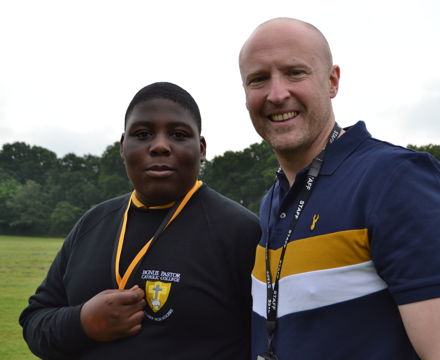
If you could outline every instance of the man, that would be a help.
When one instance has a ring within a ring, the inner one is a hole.
[[[336,125],[331,100],[337,95],[340,76],[340,68],[333,64],[329,45],[320,31],[310,24],[294,19],[280,18],[270,20],[257,27],[240,50],[239,63],[249,113],[256,131],[272,147],[280,165],[277,181],[263,200],[260,213],[263,236],[258,247],[253,274],[252,358],[267,359],[357,359],[440,359],[440,238],[437,226],[440,216],[440,164],[427,154],[410,151],[372,138],[362,121],[344,130]]]
[[[171,83],[154,83],[140,90],[130,103],[125,116],[125,131],[121,139],[121,153],[129,177],[135,189],[132,193],[99,204],[82,217],[68,236],[50,269],[46,279],[31,298],[20,319],[28,345],[37,356],[46,359],[220,359],[245,359],[250,355],[251,282],[250,276],[260,232],[257,217],[240,205],[222,196],[197,180],[201,162],[205,158],[206,141],[201,135],[201,119],[197,103],[185,90]]]

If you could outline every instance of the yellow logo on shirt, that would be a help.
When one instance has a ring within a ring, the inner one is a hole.
[[[147,281],[145,286],[146,300],[150,308],[155,312],[159,311],[167,301],[168,297],[171,287],[171,283],[167,283],[159,281]]]
[[[310,229],[312,232],[315,228],[320,216],[318,215],[320,214],[314,214],[313,218],[312,219],[312,223],[310,227]]]

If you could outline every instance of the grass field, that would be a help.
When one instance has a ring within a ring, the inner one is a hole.
[[[62,243],[62,239],[25,237],[0,236],[0,359],[5,360],[18,360],[37,359],[28,349],[22,337],[22,333],[21,328],[18,323],[18,318],[21,312],[27,304],[28,297],[33,294],[36,288],[44,278],[51,262]]]

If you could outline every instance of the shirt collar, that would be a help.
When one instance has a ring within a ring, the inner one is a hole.
[[[335,171],[342,163],[352,153],[366,140],[372,136],[368,131],[364,122],[363,121],[359,121],[354,125],[343,129],[346,131],[339,139],[329,146],[326,152],[324,162],[320,174],[323,175],[332,175]]]
[[[135,189],[134,191],[134,195],[132,198],[132,202],[134,206],[138,208],[153,209],[153,210],[160,209],[167,209],[172,207],[175,203],[176,202],[172,202],[167,204],[155,206],[147,206],[145,205],[140,201],[137,193]]]
[[[320,175],[332,175],[334,172],[340,165],[362,142],[371,137],[371,135],[368,131],[364,122],[359,120],[355,125],[345,128],[344,127],[345,133],[333,143],[328,146],[321,171],[320,170]],[[282,169],[280,168],[275,172],[281,189],[285,191],[286,187],[289,188],[288,181]],[[308,166],[300,171],[299,174],[303,173],[310,167]]]

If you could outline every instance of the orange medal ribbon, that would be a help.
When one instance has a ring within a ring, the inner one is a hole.
[[[121,276],[119,270],[119,265],[125,236],[128,218],[128,213],[130,206],[132,202],[139,202],[135,197],[135,191],[133,191],[128,202],[128,204],[124,214],[123,222],[121,230],[119,237],[116,255],[115,271],[116,281],[120,290],[124,289],[133,271],[137,265],[141,260],[147,252],[154,238],[154,236],[147,242],[137,254],[134,258],[130,264],[122,277]],[[197,180],[193,186],[188,192],[180,203],[175,210],[170,219],[164,227],[162,231],[163,232],[179,214],[193,195],[202,185],[202,181]]]

